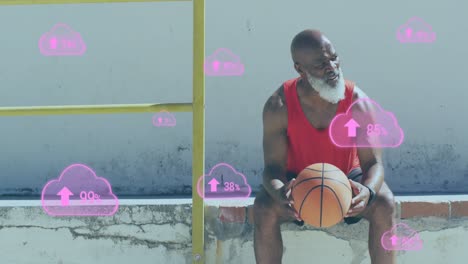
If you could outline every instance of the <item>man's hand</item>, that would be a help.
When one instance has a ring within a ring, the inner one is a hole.
[[[277,179],[271,180],[271,184],[274,190],[272,194],[274,200],[280,203],[283,210],[283,214],[287,219],[294,220],[302,221],[297,213],[293,207],[294,201],[292,200],[291,191],[292,186],[294,185],[295,179],[293,179],[289,182],[285,184],[281,181]]]
[[[370,196],[370,192],[368,188],[358,182],[353,181],[349,180],[352,188],[353,194],[354,197],[352,199],[351,206],[346,216],[344,217],[353,217],[360,214],[361,213],[365,210],[369,200]]]

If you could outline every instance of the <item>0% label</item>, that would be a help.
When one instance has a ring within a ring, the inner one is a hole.
[[[87,191],[89,192],[83,191],[81,192],[80,193],[80,198],[82,203],[96,203],[100,202],[100,195],[97,194],[92,191]]]

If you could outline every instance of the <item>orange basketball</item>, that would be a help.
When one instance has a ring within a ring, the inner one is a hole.
[[[294,207],[304,221],[310,225],[317,227],[330,227],[342,221],[349,209],[351,204],[352,196],[351,186],[347,177],[341,170],[332,164],[322,163],[318,163],[309,166],[300,172],[292,188],[291,196],[294,201]]]

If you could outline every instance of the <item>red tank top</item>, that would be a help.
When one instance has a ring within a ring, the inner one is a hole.
[[[283,84],[287,107],[288,117],[288,126],[287,130],[288,142],[288,156],[287,165],[288,171],[297,174],[310,165],[316,163],[328,163],[334,165],[347,174],[353,169],[360,166],[356,148],[341,148],[334,145],[329,136],[328,128],[319,131],[309,122],[305,115],[300,104],[297,92],[297,83],[300,78],[296,78],[287,81]],[[346,81],[345,98],[339,102],[336,115],[345,112],[353,102],[353,95],[354,85],[351,81]]]

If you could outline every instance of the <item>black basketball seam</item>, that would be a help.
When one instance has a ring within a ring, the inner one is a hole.
[[[322,177],[314,177],[310,178],[304,179],[300,181],[299,182],[294,184],[295,188],[296,187],[302,183],[307,181],[316,179],[320,179]],[[324,177],[324,179],[326,179],[338,182],[344,185],[347,189],[351,191],[351,189],[344,183],[336,179],[327,177]]]
[[[324,163],[322,163],[322,170],[321,177],[322,175],[321,191],[321,195],[320,200],[321,198],[320,205],[320,227],[322,227],[322,219],[323,207],[322,209],[323,203],[323,184],[324,178],[323,180],[324,174],[323,176]]]
[[[299,216],[302,217],[302,209],[304,204],[307,199],[306,199],[311,192],[315,189],[321,187],[319,186],[320,185],[316,186],[310,189],[304,197],[301,204],[299,211]]]
[[[343,212],[343,208],[341,204],[341,202],[337,196],[335,191],[331,188],[328,186],[324,186],[327,188],[332,191],[339,205],[341,210],[340,210],[342,217],[344,217]]]
[[[338,182],[345,186],[347,189],[351,191],[351,188],[346,185],[346,184],[336,179],[326,177],[324,178],[329,180]]]
[[[304,179],[294,184],[294,186],[300,185],[299,184],[304,182],[307,181],[317,179],[321,179],[321,177],[314,177],[310,178]]]
[[[309,170],[318,172],[322,172],[319,170],[310,168],[306,168],[303,170]],[[324,172],[328,172],[341,171],[340,169],[337,169],[333,170],[324,170]]]

